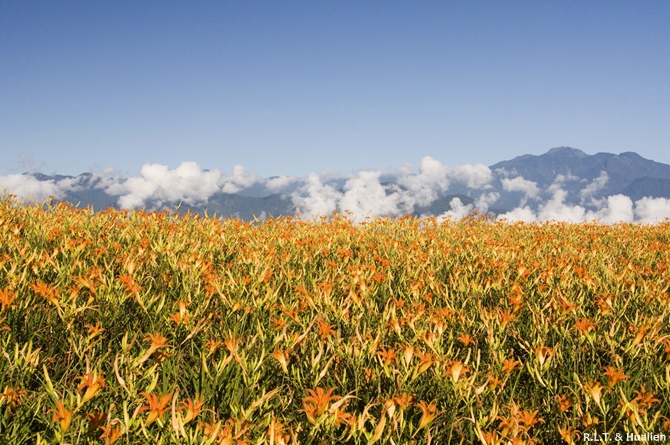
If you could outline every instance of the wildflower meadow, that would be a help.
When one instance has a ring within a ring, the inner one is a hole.
[[[670,434],[670,221],[651,225],[546,222],[534,224],[495,222],[475,214],[457,221],[422,218],[374,218],[355,223],[346,214],[314,219],[280,218],[246,222],[187,213],[79,209],[65,203],[24,203],[6,194],[0,201],[0,444],[471,444],[581,443],[602,437],[651,443]]]

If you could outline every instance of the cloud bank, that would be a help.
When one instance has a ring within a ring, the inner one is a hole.
[[[417,170],[408,165],[391,172],[367,170],[345,175],[329,173],[313,173],[305,177],[282,176],[267,179],[248,173],[243,166],[235,165],[230,173],[203,169],[195,162],[183,162],[175,169],[159,164],[145,164],[137,177],[123,178],[113,170],[105,170],[91,176],[44,178],[31,174],[0,176],[0,190],[25,198],[41,201],[53,197],[63,200],[68,193],[93,187],[115,198],[118,206],[125,209],[152,208],[168,208],[180,202],[192,205],[204,205],[217,193],[235,194],[253,188],[264,190],[267,194],[282,193],[290,199],[295,209],[304,219],[343,212],[358,221],[377,216],[398,216],[415,211],[417,207],[426,208],[443,196],[454,194],[452,189],[467,190],[470,199],[454,197],[450,200],[450,210],[440,215],[422,215],[455,220],[474,213],[489,214],[504,193],[521,196],[513,209],[497,215],[497,219],[512,222],[564,221],[569,222],[598,221],[604,223],[656,223],[670,217],[670,200],[663,198],[643,198],[634,202],[625,195],[598,196],[609,179],[605,171],[591,181],[571,175],[557,175],[553,183],[543,190],[538,184],[520,176],[501,171],[494,172],[487,166],[478,164],[450,167],[428,156],[420,160]],[[578,204],[568,202],[568,184],[580,184]]]

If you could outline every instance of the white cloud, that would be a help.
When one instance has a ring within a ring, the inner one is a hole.
[[[503,190],[509,192],[522,192],[524,195],[520,205],[523,207],[529,199],[538,199],[539,197],[540,189],[534,181],[527,180],[520,176],[518,176],[512,179],[505,178],[501,180],[502,184]]]
[[[472,204],[464,205],[460,198],[456,197],[449,202],[450,209],[437,217],[437,221],[442,221],[448,219],[458,220],[468,216],[474,207]]]
[[[266,180],[265,185],[269,190],[276,192],[280,191],[293,184],[299,181],[299,178],[292,176],[281,176]]]
[[[403,206],[403,196],[397,191],[393,191],[387,194],[387,189],[381,184],[379,180],[381,173],[377,171],[362,171],[355,177],[348,180],[344,186],[344,192],[339,201],[338,207],[341,212],[352,212],[355,220],[359,220],[365,217],[386,215],[391,216],[396,216],[403,210],[407,211],[412,210]]]
[[[338,202],[341,197],[341,193],[329,185],[323,184],[317,174],[313,173],[306,178],[306,184],[298,191],[291,194],[292,201],[296,207],[298,212],[309,216],[330,215],[336,211],[338,207]]]
[[[596,193],[604,188],[609,179],[607,173],[601,170],[600,176],[596,178],[583,189],[580,191],[581,203],[583,205],[588,203],[592,203],[594,205],[598,205],[602,203],[594,200],[594,196]]]
[[[167,203],[184,202],[188,204],[195,204],[205,202],[215,193],[220,190],[219,183],[223,179],[219,170],[204,171],[195,162],[183,162],[176,169],[171,170],[166,166],[158,164],[146,164],[142,166],[139,177],[133,177],[118,183],[113,183],[105,189],[108,194],[120,196],[118,203],[120,207],[128,209],[135,209],[151,203],[161,207]],[[235,184],[234,179],[223,184]]]
[[[492,188],[490,184],[493,179],[493,174],[489,167],[482,164],[475,164],[471,165],[468,164],[456,167],[450,170],[450,176],[456,181],[466,184],[469,188],[476,189],[485,189]]]
[[[398,179],[398,183],[407,190],[406,195],[412,199],[413,203],[422,206],[426,206],[433,202],[438,196],[439,192],[443,192],[448,189],[451,181],[448,176],[449,169],[438,161],[426,155],[420,162],[418,173],[413,173],[409,167],[405,166],[400,172]]]
[[[481,215],[487,214],[490,206],[498,200],[500,194],[493,192],[488,193],[483,193],[470,204],[465,205],[460,198],[456,197],[450,200],[450,209],[437,217],[438,221],[441,221],[447,219],[458,220],[470,215],[476,210]]]
[[[620,222],[631,223],[635,221],[632,200],[627,196],[619,194],[607,197],[605,201],[605,205],[596,211],[587,213],[586,218],[588,220],[596,220],[603,223],[610,224]]]
[[[249,187],[260,180],[256,174],[248,174],[243,166],[239,165],[235,165],[231,175],[221,177],[221,192],[233,194],[245,188]]]
[[[646,197],[636,201],[634,212],[637,221],[645,223],[655,223],[660,222],[670,217],[670,200],[665,198],[652,198]]]
[[[505,220],[512,223],[515,222],[524,222],[528,223],[537,222],[538,219],[536,213],[531,210],[527,205],[522,207],[518,207],[504,214],[498,215],[498,220]]]
[[[5,176],[0,176],[0,191],[3,192],[11,193],[22,199],[30,199],[38,201],[42,201],[48,199],[51,195],[59,199],[63,197],[65,190],[60,187],[55,180],[41,181],[31,175],[17,174],[12,174]]]

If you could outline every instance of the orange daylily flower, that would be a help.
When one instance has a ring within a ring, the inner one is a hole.
[[[474,337],[469,334],[463,333],[457,338],[463,345],[463,346],[467,347],[469,344],[474,343]]]
[[[97,375],[97,371],[92,374],[87,372],[84,376],[79,376],[74,380],[82,380],[82,383],[78,387],[78,392],[81,393],[82,389],[86,388],[86,392],[85,392],[81,402],[82,404],[86,402],[96,395],[105,385],[105,379]]]
[[[53,304],[58,305],[61,295],[58,289],[43,282],[30,284],[30,288],[37,294],[41,296]]]
[[[182,301],[177,302],[178,307],[178,311],[171,315],[170,314],[170,319],[176,323],[176,324],[187,323],[189,322],[190,318],[188,314],[187,309],[188,302]]]
[[[378,352],[377,351],[377,355],[381,357],[383,361],[386,366],[389,366],[392,362],[397,360],[397,353],[395,349],[390,348],[386,349],[382,346]]]
[[[319,332],[319,336],[321,340],[327,340],[329,336],[333,336],[336,332],[330,324],[326,321],[319,319],[317,322]]]
[[[596,328],[595,324],[589,320],[585,318],[581,318],[577,320],[577,321],[573,326],[573,328],[577,329],[580,333],[585,334]]]
[[[4,312],[4,311],[9,309],[15,299],[16,296],[10,289],[6,288],[0,291],[0,303],[1,305],[0,312]]]
[[[51,409],[47,412],[53,412],[54,416],[52,420],[53,423],[60,422],[61,431],[64,433],[68,430],[72,419],[72,412],[66,409],[63,403],[59,400],[56,400],[56,409]]]
[[[597,403],[595,404],[600,404],[600,402],[602,395],[603,386],[599,382],[595,381],[591,381],[586,383],[585,383],[583,388],[585,393],[593,399]]]
[[[418,407],[422,410],[422,416],[420,420],[419,425],[417,430],[420,430],[432,422],[437,416],[437,407],[434,402],[427,405],[425,401],[421,401],[414,405]]]
[[[9,408],[9,413],[12,414],[13,409],[20,404],[22,399],[28,394],[25,390],[9,387],[11,386],[6,386],[4,390],[0,395],[0,404],[7,404]]]
[[[107,419],[107,414],[96,410],[97,411],[87,413],[86,417],[89,423],[88,430],[89,435],[101,427],[105,423]]]
[[[89,340],[100,334],[105,331],[105,329],[101,327],[100,321],[97,321],[95,325],[90,324],[86,324],[85,327],[87,328],[88,334],[88,338]]]
[[[559,395],[557,398],[559,405],[559,412],[562,413],[566,411],[568,409],[573,405],[573,402],[568,396],[564,395]]]
[[[404,410],[410,406],[413,396],[403,392],[401,395],[397,396],[392,399],[398,406],[398,407],[401,411]]]
[[[610,389],[620,381],[625,380],[630,377],[624,374],[622,369],[615,369],[612,365],[605,368],[604,374],[608,379],[607,383],[607,387]]]
[[[336,400],[343,398],[337,395],[333,396],[332,393],[337,388],[333,387],[327,391],[321,387],[317,387],[315,390],[307,389],[307,392],[311,394],[303,399],[303,411],[307,414],[308,420],[313,423],[326,411],[330,402]]]
[[[553,355],[554,351],[551,347],[543,346],[542,347],[534,348],[534,351],[538,360],[540,367],[542,367],[546,364],[548,365]]]
[[[128,294],[137,294],[142,289],[132,275],[128,274],[123,274],[119,277],[119,281],[121,281],[123,287]]]
[[[167,393],[159,399],[156,394],[149,394],[145,392],[139,393],[147,400],[148,404],[139,408],[138,412],[149,411],[145,424],[147,426],[159,418],[163,416],[165,412],[170,409],[165,407],[169,402],[172,395],[171,393]]]
[[[272,355],[280,364],[284,372],[288,372],[288,367],[287,369],[288,361],[288,355],[290,351],[289,350],[285,350],[283,351],[277,348],[275,348]]]
[[[503,362],[502,371],[508,373],[512,371],[519,365],[520,365],[520,361],[509,358],[510,359],[505,359]]]
[[[646,409],[654,403],[660,402],[658,398],[657,400],[654,393],[647,392],[647,390],[642,386],[639,391],[635,389],[634,393],[638,395],[630,402],[637,403],[641,411],[646,412]]]
[[[274,443],[278,445],[286,445],[290,442],[291,436],[287,431],[287,426],[277,421],[275,417],[273,416],[268,429],[268,438],[270,439],[270,443]]]
[[[522,424],[522,428],[527,431],[538,423],[544,423],[544,419],[540,417],[537,417],[539,410],[536,410],[532,412],[529,410],[522,410],[519,415],[519,423]]]
[[[577,437],[578,440],[581,433],[573,427],[568,426],[566,427],[558,427],[559,434],[560,434],[562,439],[570,445],[574,445],[576,443],[573,437]]]
[[[204,404],[204,402],[200,400],[196,396],[196,399],[194,400],[190,398],[180,403],[180,408],[186,411],[186,414],[183,419],[183,423],[185,424],[189,422],[199,415],[201,409]]]
[[[108,426],[101,426],[100,428],[103,432],[100,437],[101,439],[105,439],[105,445],[111,445],[115,443],[120,437],[122,432],[120,425],[114,425],[115,422],[111,422],[113,423]]]
[[[153,352],[161,348],[169,346],[167,342],[167,338],[163,336],[159,333],[150,334],[145,335],[145,340],[151,341],[149,349]]]
[[[459,379],[470,371],[470,367],[467,365],[459,361],[452,361],[449,367],[445,371],[450,374],[454,383],[457,383]]]

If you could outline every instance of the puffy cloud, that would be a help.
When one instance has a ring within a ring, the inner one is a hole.
[[[592,220],[596,220],[600,222],[610,224],[620,222],[631,223],[635,221],[632,200],[627,196],[619,194],[607,197],[606,200],[606,204],[597,211],[588,212],[585,219]]]
[[[539,206],[538,217],[541,220],[551,220],[569,222],[580,222],[585,220],[586,211],[583,207],[571,205],[564,203],[568,193],[564,190],[559,188],[556,183],[549,187],[553,193],[552,198],[547,202]]]
[[[276,192],[280,191],[295,183],[299,181],[299,178],[292,176],[280,176],[278,177],[272,178],[265,181],[265,186],[270,190]]]
[[[32,174],[12,174],[5,176],[0,176],[0,193],[4,192],[11,193],[22,199],[38,201],[43,201],[53,197],[56,199],[64,199],[67,192],[81,190],[82,177],[68,177],[57,180],[53,179],[41,180],[36,177]]]
[[[190,204],[206,202],[212,195],[220,190],[219,183],[224,179],[224,185],[231,184],[236,185],[236,179],[240,177],[244,178],[244,172],[238,172],[231,177],[223,178],[218,170],[207,171],[203,170],[194,162],[183,162],[176,169],[171,170],[166,166],[158,164],[145,164],[141,169],[139,177],[133,177],[119,183],[114,183],[105,188],[108,194],[120,196],[118,203],[120,207],[128,209],[138,208],[151,203],[161,207],[166,203],[183,202]]]
[[[233,194],[245,188],[249,187],[260,180],[256,174],[248,174],[243,166],[239,165],[235,165],[232,174],[228,176],[221,176],[221,192]]]
[[[461,219],[471,214],[476,210],[480,214],[487,214],[490,206],[498,200],[500,194],[493,192],[488,193],[483,193],[476,199],[471,204],[465,205],[460,198],[456,197],[450,201],[450,210],[438,216],[438,220],[452,219],[455,220]]]
[[[456,167],[450,170],[450,175],[454,180],[465,184],[472,189],[485,189],[492,188],[490,184],[493,179],[493,174],[489,167],[482,164],[475,164],[471,165],[468,164]]]
[[[524,207],[528,199],[538,199],[540,190],[535,182],[527,180],[520,176],[511,179],[507,178],[502,179],[501,183],[504,191],[509,192],[522,192],[524,195],[520,205]]]
[[[452,181],[461,182],[474,189],[484,189],[489,187],[493,177],[489,168],[480,164],[450,168],[429,156],[422,158],[417,173],[408,166],[403,167],[396,175],[396,184],[382,184],[380,171],[362,171],[346,179],[342,192],[325,183],[323,177],[314,174],[309,176],[305,185],[290,196],[300,213],[311,215],[329,215],[334,211],[349,212],[356,221],[369,216],[395,216],[413,211],[415,205],[428,206],[442,194],[448,190]],[[498,198],[498,194],[487,194],[475,205],[487,210],[489,205]]]
[[[313,173],[306,178],[305,185],[298,191],[291,194],[291,199],[299,212],[311,216],[317,216],[322,215],[329,216],[337,210],[339,201],[341,197],[341,193],[331,186],[323,183],[317,174]]]
[[[561,221],[577,223],[587,221],[596,221],[608,224],[623,222],[628,223],[639,221],[635,216],[631,199],[623,195],[615,195],[603,200],[604,204],[597,210],[587,210],[580,206],[569,205],[564,202],[565,192],[559,189],[555,191],[554,195],[550,201],[543,205],[535,212],[526,206],[516,208],[509,212],[499,215],[497,219],[512,222],[521,221],[527,223],[545,221]],[[667,213],[670,215],[670,205]]]
[[[480,213],[484,214],[488,213],[489,207],[497,201],[499,197],[499,194],[495,192],[491,192],[487,193],[483,193],[476,199],[474,203],[475,209],[479,211]]]
[[[456,197],[450,200],[450,210],[438,216],[438,221],[442,221],[446,219],[461,219],[469,215],[474,208],[473,204],[465,205],[460,198]]]
[[[449,169],[438,161],[426,155],[420,162],[418,173],[413,173],[408,166],[401,169],[398,179],[398,184],[405,188],[407,196],[412,198],[413,203],[422,206],[426,206],[433,202],[438,197],[439,193],[447,190],[450,185],[450,180],[448,176]]]
[[[53,180],[41,181],[31,175],[23,174],[13,174],[5,176],[0,176],[0,191],[15,194],[18,198],[40,201],[47,200],[51,195],[59,199],[64,196],[65,190],[61,187]]]
[[[384,215],[395,216],[404,210],[407,211],[412,210],[403,204],[403,195],[397,191],[391,191],[387,194],[387,189],[381,184],[379,180],[381,173],[377,171],[362,171],[355,177],[348,180],[344,186],[344,192],[339,201],[338,207],[341,212],[352,212],[356,220],[370,216],[380,216]]]
[[[512,222],[521,222],[530,223],[537,222],[538,219],[536,213],[531,210],[527,205],[522,207],[518,207],[510,211],[500,215],[498,215],[498,220]]]
[[[601,204],[594,200],[594,195],[598,192],[604,188],[609,179],[607,173],[601,170],[600,176],[596,178],[583,189],[580,191],[581,203],[584,204],[588,202],[591,202],[596,205]]]
[[[670,218],[670,200],[665,198],[652,198],[646,197],[639,200],[635,203],[634,213],[637,221],[644,223],[656,223],[664,220]]]

